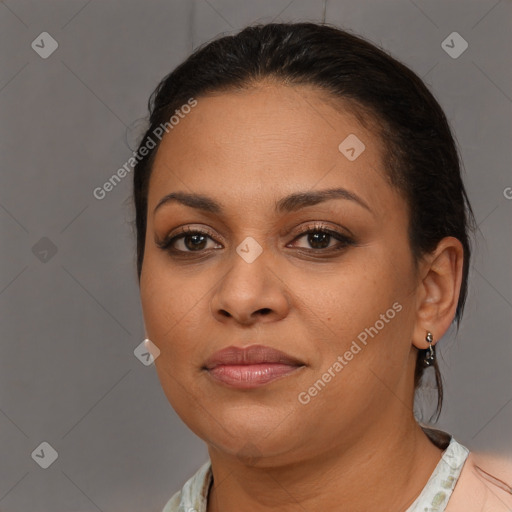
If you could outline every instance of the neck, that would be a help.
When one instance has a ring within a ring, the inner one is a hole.
[[[398,422],[395,414],[393,422],[389,419],[376,422],[378,426],[358,433],[357,437],[330,447],[328,451],[286,466],[260,468],[246,465],[211,448],[210,455],[214,480],[208,499],[208,512],[232,512],[242,510],[261,512],[279,510],[285,512],[295,511],[299,509],[310,510],[337,511],[341,508],[353,512],[365,512],[382,509],[404,511],[415,499],[426,484],[442,454],[442,450],[433,444],[411,415],[405,422],[403,417]]]

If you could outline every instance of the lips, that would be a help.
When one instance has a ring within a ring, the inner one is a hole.
[[[211,369],[219,365],[253,365],[265,363],[282,364],[293,366],[300,366],[304,364],[303,362],[278,350],[266,346],[258,345],[254,345],[244,348],[240,348],[233,346],[226,348],[215,353],[209,358],[205,364],[205,369]]]
[[[224,349],[215,353],[206,361],[204,368],[212,378],[229,386],[247,389],[261,386],[275,380],[290,374],[305,366],[303,362],[298,359],[276,349],[260,345],[254,345],[244,348],[240,348],[233,346]]]

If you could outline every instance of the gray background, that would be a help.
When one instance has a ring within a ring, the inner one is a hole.
[[[381,45],[423,77],[444,108],[458,139],[466,169],[465,179],[480,228],[479,245],[471,268],[470,293],[464,320],[456,337],[453,328],[441,342],[446,394],[445,408],[439,424],[471,449],[500,451],[512,457],[511,228],[512,195],[511,156],[512,65],[510,60],[512,7],[511,1],[344,1],[268,0],[256,2],[227,0],[167,1],[64,1],[8,0],[0,1],[0,150],[1,154],[0,233],[2,246],[0,276],[0,510],[5,512],[48,511],[157,511],[207,457],[205,445],[184,426],[169,405],[159,385],[154,366],[144,366],[132,353],[144,336],[135,270],[135,247],[131,224],[131,173],[102,200],[95,199],[91,191],[102,184],[130,157],[146,111],[146,101],[158,81],[200,44],[223,32],[232,32],[253,21],[323,20],[347,28]],[[440,44],[453,30],[461,34],[470,46],[457,60],[449,56]],[[45,440],[59,453],[56,462],[43,470],[30,455]],[[45,60],[30,45],[44,30],[58,41],[58,49]]]

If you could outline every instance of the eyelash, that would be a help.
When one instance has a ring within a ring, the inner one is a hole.
[[[324,233],[336,239],[341,244],[337,246],[320,249],[314,249],[299,247],[300,250],[316,253],[328,253],[342,250],[351,245],[355,245],[355,240],[340,232],[326,228],[325,226],[316,224],[306,226],[301,229],[293,241],[295,241],[306,235],[316,233]],[[188,250],[184,251],[173,248],[172,245],[178,240],[194,235],[206,235],[215,241],[213,233],[207,230],[201,230],[187,227],[181,229],[178,234],[171,237],[167,237],[160,241],[156,241],[156,245],[163,250],[175,254],[202,254],[206,249],[195,251]]]

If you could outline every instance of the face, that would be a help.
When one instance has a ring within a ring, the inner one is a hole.
[[[149,185],[147,230],[140,288],[147,337],[161,350],[155,364],[166,397],[184,422],[216,452],[237,457],[257,455],[264,464],[298,460],[351,444],[362,432],[382,427],[403,416],[412,400],[414,361],[411,339],[414,327],[417,278],[407,235],[408,215],[405,200],[387,181],[382,162],[382,145],[376,134],[361,125],[350,112],[309,86],[260,85],[252,89],[197,98],[197,104],[163,139],[156,156]],[[224,353],[224,360],[214,354],[229,347],[247,348],[255,345],[269,347],[237,356]],[[279,350],[289,357],[279,360],[269,349]]]

